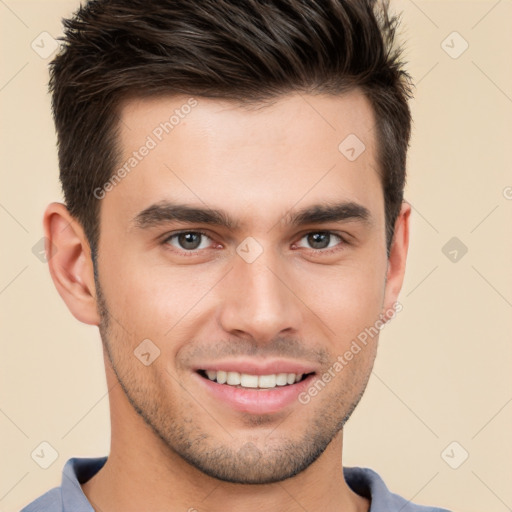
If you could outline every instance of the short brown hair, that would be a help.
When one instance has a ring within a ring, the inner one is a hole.
[[[339,94],[358,88],[370,100],[376,119],[377,156],[385,200],[387,248],[391,246],[394,224],[402,203],[406,172],[406,155],[410,137],[411,119],[408,103],[412,88],[410,77],[403,68],[400,49],[394,44],[399,17],[389,15],[388,1],[351,0],[94,0],[80,7],[71,18],[63,20],[65,30],[61,50],[50,65],[50,88],[53,112],[58,138],[60,177],[67,207],[83,227],[94,257],[99,240],[100,201],[93,191],[107,182],[114,172],[119,159],[118,135],[120,102],[124,97],[182,94],[239,101],[243,104],[259,103],[293,91],[310,93]]]

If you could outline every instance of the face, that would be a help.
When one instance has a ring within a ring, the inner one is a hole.
[[[367,341],[356,354],[353,341],[392,307],[395,297],[388,291],[384,199],[376,162],[374,121],[370,105],[361,93],[355,92],[339,97],[286,95],[269,105],[248,109],[231,102],[200,98],[177,97],[131,100],[121,108],[120,141],[123,150],[117,182],[112,182],[102,196],[97,288],[102,320],[100,331],[112,367],[131,405],[169,450],[208,475],[230,482],[263,483],[282,480],[306,469],[337,436],[362,395],[374,361],[378,335]],[[352,133],[365,144],[365,150],[354,160],[354,152],[339,144]]]

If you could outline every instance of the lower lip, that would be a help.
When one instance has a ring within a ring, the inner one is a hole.
[[[314,374],[310,375],[303,380],[295,384],[265,389],[260,389],[240,388],[224,384],[220,384],[205,378],[195,372],[195,376],[206,389],[210,393],[217,399],[227,404],[233,409],[240,412],[244,412],[252,414],[270,414],[278,412],[293,403],[298,401],[298,395],[306,389],[314,378]]]

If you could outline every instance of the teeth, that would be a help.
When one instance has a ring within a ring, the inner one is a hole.
[[[262,388],[272,388],[276,387],[276,375],[263,375],[258,377],[258,386]]]
[[[206,374],[209,380],[215,381],[220,384],[225,384],[233,386],[239,386],[247,388],[264,388],[268,389],[280,386],[290,385],[300,381],[304,374],[284,373],[264,375],[254,375],[229,371],[230,372],[223,371],[207,370]]]
[[[237,372],[227,372],[227,379],[226,383],[230,385],[240,385],[241,383],[241,377],[239,373]]]
[[[281,373],[276,375],[276,385],[281,386],[287,385],[287,374],[285,373]]]
[[[253,388],[257,388],[258,387],[259,379],[257,375],[242,374],[238,374],[240,375],[240,385],[243,387]]]
[[[227,373],[224,371],[217,371],[217,382],[221,384],[225,384],[227,381]]]

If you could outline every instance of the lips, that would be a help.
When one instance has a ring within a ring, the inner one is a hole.
[[[318,368],[310,364],[281,360],[265,361],[253,359],[225,361],[216,363],[206,363],[198,367],[193,373],[193,377],[201,389],[223,408],[227,406],[229,410],[253,414],[273,414],[293,406],[301,406],[298,400],[298,395],[308,387],[313,380]]]

